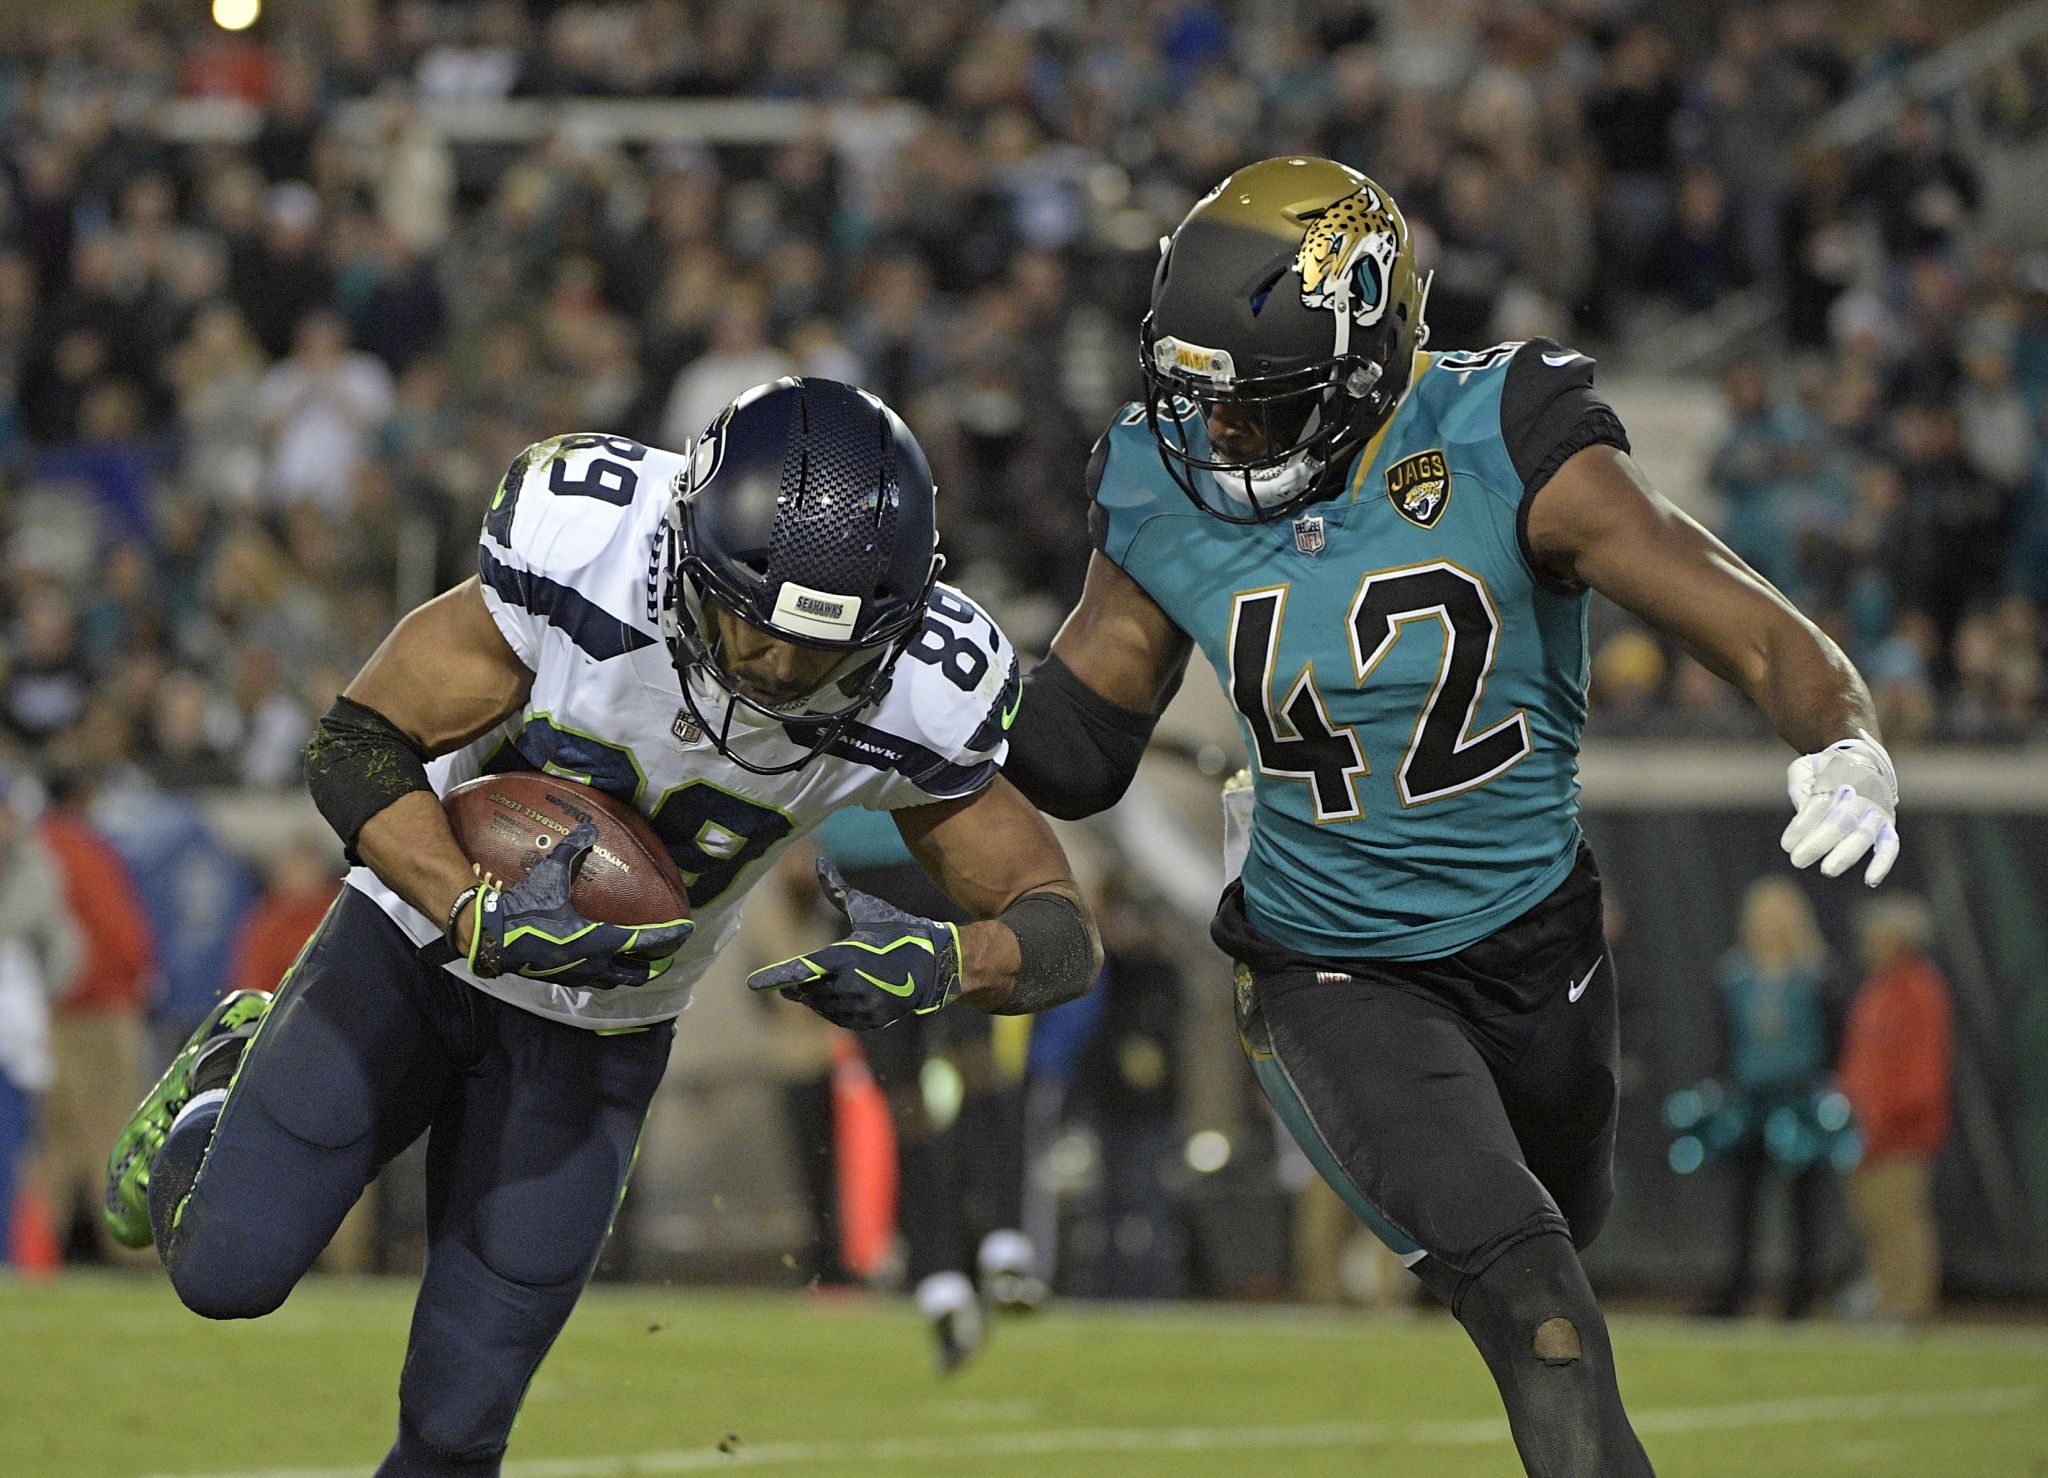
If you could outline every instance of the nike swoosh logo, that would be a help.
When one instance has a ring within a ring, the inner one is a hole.
[[[1020,684],[1017,694],[1009,705],[1001,714],[1001,726],[1004,731],[1008,731],[1011,727],[1016,716],[1020,709],[1022,696]]]
[[[906,998],[913,994],[915,988],[914,977],[908,973],[900,985],[891,982],[862,970],[856,969],[856,973],[863,979],[892,995]]]
[[[1574,984],[1568,988],[1568,1002],[1575,1002],[1584,994],[1605,955],[1595,959],[1595,961],[1585,974]]]
[[[1543,363],[1552,367],[1562,367],[1585,357],[1575,352],[1567,352],[1561,355],[1553,355],[1545,352],[1540,356]]]

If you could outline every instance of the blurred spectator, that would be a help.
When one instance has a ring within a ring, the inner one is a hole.
[[[104,1193],[108,1152],[153,1065],[144,1022],[153,980],[154,953],[147,918],[124,861],[88,818],[89,782],[81,771],[67,771],[52,779],[52,802],[42,814],[37,834],[59,865],[66,911],[82,930],[83,961],[55,999],[52,1027],[54,1074],[42,1111],[43,1148],[37,1176],[57,1220],[60,1239],[72,1248],[93,1248],[98,1261],[114,1251],[101,1226],[100,1204]]]
[[[1490,169],[1479,157],[1460,156],[1449,163],[1443,176],[1443,200],[1434,258],[1436,275],[1430,290],[1429,319],[1432,342],[1443,348],[1477,348],[1492,343],[1496,306],[1512,268],[1512,247]]]
[[[2027,141],[2048,113],[2039,48],[1992,64],[1854,145],[1827,143],[1814,127],[1833,104],[1932,53],[1952,19],[1907,7],[1860,32],[1812,0],[1686,16],[1682,7],[1289,4],[822,6],[799,0],[716,6],[537,7],[496,0],[479,6],[348,4],[309,22],[226,37],[197,8],[18,32],[0,47],[16,106],[0,148],[0,530],[10,552],[0,623],[19,630],[29,598],[10,572],[54,578],[82,627],[86,677],[120,666],[191,670],[229,726],[249,721],[253,671],[229,647],[267,645],[289,673],[361,659],[373,613],[393,605],[402,540],[413,587],[460,578],[481,502],[521,445],[582,426],[680,445],[740,389],[789,371],[856,379],[902,409],[940,464],[950,549],[1024,614],[1065,597],[1087,555],[1074,499],[1085,446],[1135,386],[1132,346],[1162,232],[1225,171],[1259,156],[1315,148],[1367,169],[1398,195],[1431,269],[1436,348],[1548,333],[1627,351],[1675,314],[1716,314],[1748,284],[1743,317],[1775,295],[1810,394],[1764,384],[1756,476],[1726,497],[1731,541],[1868,659],[1914,609],[1933,620],[1925,688],[1947,701],[2008,590],[2048,600],[2048,507],[2039,412],[2048,389],[2048,271],[1985,228],[1982,140]],[[792,131],[775,141],[609,139],[581,126],[483,142],[441,132],[439,105],[582,96],[788,101]],[[252,103],[251,129],[190,138],[155,103],[165,93]],[[310,570],[273,515],[312,500],[351,555]],[[1972,702],[1928,708],[1932,733],[2007,734]],[[1672,729],[1686,684],[1667,674],[1644,703],[1638,727]],[[1897,471],[1895,502],[1865,503],[1871,463]],[[1900,426],[1907,406],[1954,427],[1930,438]],[[95,527],[80,553],[75,488],[90,488]],[[1777,343],[1745,333],[1761,364],[1778,362]]]
[[[1830,310],[1839,296],[1866,273],[1867,264],[1882,250],[1872,234],[1850,214],[1848,162],[1841,154],[1823,149],[1803,150],[1797,163],[1798,179],[1784,210],[1781,254],[1788,336],[1794,345],[1811,348],[1826,342]]]
[[[1606,202],[1606,227],[1614,259],[1619,263],[1638,263],[1669,207],[1674,125],[1682,100],[1672,40],[1646,21],[1630,23],[1601,58],[1601,77],[1585,98],[1586,126],[1609,174]]]
[[[1647,281],[1689,310],[1711,308],[1724,294],[1753,280],[1755,270],[1731,212],[1726,186],[1720,176],[1705,168],[1692,168],[1681,174],[1671,215],[1649,246],[1646,257]]]
[[[299,324],[307,314],[331,301],[332,273],[320,250],[321,200],[310,186],[297,180],[273,186],[263,198],[260,230],[249,240],[229,243],[235,251],[232,294],[268,356],[279,357],[290,351]]]
[[[809,1235],[789,1260],[797,1280],[811,1287],[844,1285],[856,1281],[843,1260],[833,1089],[835,1069],[834,1027],[813,1013],[778,1010],[780,1003],[771,993],[754,997],[768,1017],[773,1067],[781,1086],[791,1154],[809,1217]],[[810,948],[830,937],[816,905],[815,849],[797,844],[779,860],[769,881],[756,895],[758,936],[776,950]],[[748,962],[752,967],[770,962],[766,955]]]
[[[1950,1125],[1953,1040],[1948,988],[1941,971],[1927,955],[1932,920],[1924,901],[1903,894],[1868,906],[1861,920],[1858,944],[1867,975],[1850,1008],[1838,1077],[1864,1141],[1863,1160],[1850,1177],[1850,1207],[1863,1238],[1880,1314],[1897,1319],[1923,1318],[1934,1313],[1939,1296],[1940,1256],[1932,1205],[1932,1168]]]
[[[300,836],[277,851],[266,868],[265,889],[242,917],[235,934],[227,991],[250,989],[268,993],[279,988],[339,892],[339,869],[325,841]]]
[[[1870,686],[1883,732],[1893,744],[1909,744],[1925,739],[1934,722],[1935,704],[1930,668],[1938,637],[1933,624],[1923,611],[1905,611],[1895,628],[1867,655],[1862,668]]]
[[[1768,877],[1751,884],[1742,900],[1738,942],[1718,966],[1724,1037],[1721,1082],[1730,1099],[1742,1105],[1750,1131],[1727,1155],[1733,1186],[1730,1262],[1719,1288],[1702,1307],[1702,1313],[1726,1318],[1741,1313],[1750,1296],[1763,1186],[1767,1178],[1783,1179],[1789,1195],[1791,1246],[1781,1307],[1788,1320],[1804,1316],[1824,1291],[1820,1263],[1823,1201],[1831,1175],[1826,1162],[1817,1157],[1804,1164],[1786,1164],[1770,1143],[1765,1127],[1780,1109],[1797,1115],[1826,1082],[1838,1032],[1830,999],[1830,962],[1810,904],[1796,883],[1785,877]]]
[[[86,388],[79,403],[76,438],[71,444],[50,448],[39,461],[36,472],[44,480],[82,484],[97,507],[102,541],[109,543],[132,538],[149,540],[154,529],[149,493],[152,460],[141,439],[144,431],[142,405],[134,387],[122,380],[98,380]]]
[[[65,899],[60,865],[34,830],[41,801],[38,784],[14,767],[0,772],[0,1229],[11,1229],[17,1180],[34,1129],[36,1101],[50,1087],[56,1073],[51,1046],[51,1000],[77,973],[84,949]],[[0,1263],[6,1260],[7,1239],[0,1236]]]
[[[287,502],[311,501],[333,512],[345,505],[358,464],[373,451],[377,436],[394,405],[391,372],[371,354],[350,350],[345,322],[334,312],[324,310],[308,314],[296,327],[292,352],[270,369],[257,389],[257,404],[270,441],[270,495]]]
[[[179,669],[165,674],[155,686],[154,700],[145,731],[144,762],[160,785],[176,790],[205,789],[227,785],[235,776],[225,750],[225,716],[217,707],[208,687],[197,673]]]
[[[91,681],[79,635],[77,614],[68,595],[57,585],[38,581],[21,594],[18,617],[7,638],[5,680],[0,682],[0,720],[18,737],[32,743],[42,741],[77,720],[85,709]]]
[[[1094,993],[1101,1022],[1080,1058],[1073,1108],[1097,1133],[1102,1165],[1100,1202],[1093,1210],[1099,1235],[1084,1239],[1100,1251],[1075,1268],[1070,1283],[1076,1293],[1115,1298],[1168,1298],[1182,1293],[1188,1240],[1167,1179],[1179,1140],[1174,1127],[1179,1095],[1176,1041],[1184,1008],[1182,972],[1171,939],[1173,912],[1135,896],[1126,883],[1109,873],[1094,897],[1105,950],[1105,974]]]
[[[1948,406],[1910,404],[1901,408],[1896,421],[1895,457],[1905,497],[1901,548],[1904,558],[1898,581],[1902,596],[1933,618],[1937,636],[1935,679],[1944,687],[1954,674],[1953,645],[1965,612],[1996,597],[2005,571],[2007,508],[1999,493],[1963,461],[1959,418]]]
[[[1654,636],[1633,625],[1613,634],[1594,651],[1590,665],[1591,693],[1604,712],[1625,725],[1630,716],[1643,714],[1654,704],[1662,690],[1668,674],[1668,664]]]
[[[724,296],[712,320],[709,347],[677,376],[661,419],[662,444],[679,448],[701,434],[728,403],[748,388],[795,372],[791,359],[768,340],[766,303],[760,288],[742,281],[728,282]]]
[[[1787,436],[1787,428],[1771,403],[1771,387],[1763,364],[1745,359],[1730,367],[1724,380],[1730,424],[1708,467],[1708,486],[1722,502],[1721,534],[1733,550],[1769,578],[1789,550],[1769,494],[1779,470],[1778,453]]]
[[[257,502],[266,472],[264,421],[257,396],[268,362],[238,310],[230,303],[216,302],[204,308],[167,360],[166,375],[176,400],[178,434],[183,446],[179,480],[204,500],[247,507]]]
[[[1867,160],[1852,182],[1849,193],[1874,223],[1887,254],[1900,261],[1947,248],[1966,225],[1980,198],[1976,173],[1947,142],[1942,117],[1927,103],[1913,103],[1902,109],[1884,147]]]
[[[157,950],[161,987],[151,1012],[162,1059],[167,1059],[221,994],[230,972],[232,947],[238,923],[256,891],[246,865],[221,844],[192,797],[160,789],[135,762],[126,718],[109,702],[101,702],[65,738],[67,751],[99,779],[89,814],[127,864],[147,914]]]

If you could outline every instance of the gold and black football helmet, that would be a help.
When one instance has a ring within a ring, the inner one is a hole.
[[[1389,194],[1364,175],[1331,160],[1282,156],[1239,169],[1197,203],[1163,245],[1141,338],[1147,421],[1166,470],[1202,511],[1231,523],[1252,524],[1280,517],[1336,491],[1355,452],[1390,418],[1409,382],[1414,351],[1426,341],[1427,277],[1418,273],[1407,223]],[[1210,443],[1210,414],[1224,407],[1251,432],[1233,455]]]

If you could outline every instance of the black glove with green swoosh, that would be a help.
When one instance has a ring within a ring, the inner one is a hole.
[[[907,1016],[935,1011],[955,1000],[960,990],[960,947],[957,929],[949,923],[913,915],[849,886],[830,859],[820,859],[817,874],[827,896],[853,926],[848,936],[808,953],[753,971],[747,979],[752,990],[779,990],[785,998],[803,1003],[834,1023],[857,1031],[889,1026]]]

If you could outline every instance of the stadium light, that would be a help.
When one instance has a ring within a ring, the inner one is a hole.
[[[1228,1163],[1231,1156],[1231,1145],[1227,1136],[1216,1130],[1202,1130],[1191,1136],[1185,1147],[1186,1161],[1193,1170],[1202,1174],[1211,1174],[1220,1170]]]
[[[232,32],[246,30],[258,20],[261,14],[261,0],[213,0],[212,17],[216,24],[225,30]]]

